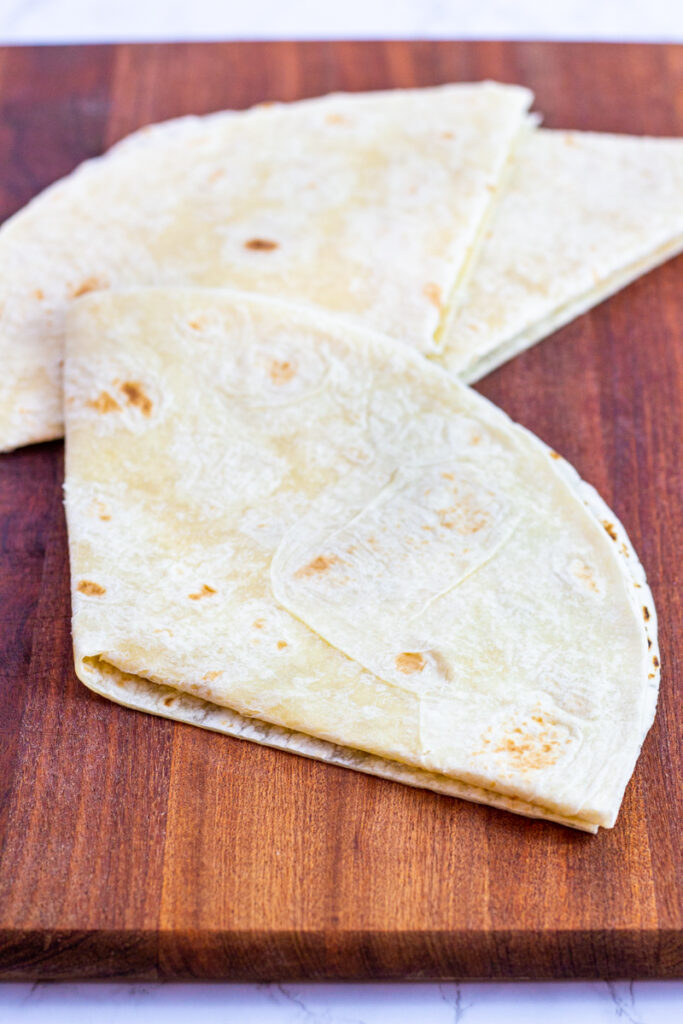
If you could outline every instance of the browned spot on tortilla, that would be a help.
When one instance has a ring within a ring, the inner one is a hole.
[[[80,592],[88,596],[101,596],[106,592],[106,588],[93,581],[86,580],[82,580],[78,583],[77,590]]]
[[[557,452],[555,450],[551,450],[549,454],[551,458],[556,459],[556,460],[561,458],[561,455]]]
[[[44,293],[42,289],[39,288],[34,290],[34,296],[37,300],[41,301],[45,298]]]
[[[442,478],[448,480],[452,481],[455,479],[454,474],[453,474],[449,472],[443,472],[442,474]]]
[[[576,579],[586,584],[589,589],[596,593],[600,592],[591,567],[582,562],[572,568],[572,571]]]
[[[440,524],[444,529],[455,530],[460,534],[464,535],[477,533],[488,524],[488,517],[482,509],[473,509],[465,503],[458,507],[437,509]]]
[[[272,360],[269,369],[269,374],[273,383],[278,386],[287,382],[295,376],[296,370],[294,366],[288,361],[284,361]]]
[[[120,411],[121,407],[114,397],[110,395],[107,391],[103,390],[96,399],[88,401],[86,404],[100,413],[104,414],[115,411]]]
[[[423,655],[418,652],[404,652],[396,657],[395,662],[396,667],[402,674],[411,674],[422,671],[425,665],[425,661]]]
[[[203,681],[212,681],[220,675],[220,671],[210,671],[205,673],[203,677]]]
[[[650,638],[649,637],[647,641],[648,647],[649,650],[652,646],[652,642]]]
[[[264,628],[265,620],[261,618],[259,618],[253,622],[253,628],[259,629],[260,630]]]
[[[649,673],[648,676],[649,679],[651,679],[655,678],[655,673]]]
[[[653,661],[654,668],[658,668],[660,664],[659,660],[657,656],[653,656],[652,662]]]
[[[497,743],[492,752],[505,755],[505,760],[513,770],[520,772],[543,769],[556,763],[560,753],[560,743],[561,737],[559,731],[553,722],[546,722],[542,715],[533,715],[531,720],[542,726],[541,731],[532,731],[527,721],[523,721],[510,729],[500,737],[497,737]]]
[[[442,138],[448,139],[452,139],[455,137],[453,132],[449,131],[446,131],[442,132]]]
[[[276,242],[271,240],[259,238],[253,238],[244,243],[246,248],[253,251],[271,251],[278,248],[279,244]]]
[[[423,294],[431,304],[435,306],[437,310],[441,310],[441,289],[436,283],[428,282],[423,288]]]
[[[87,293],[107,288],[109,282],[103,278],[95,276],[90,276],[83,281],[71,290],[71,297],[76,298]]]
[[[225,170],[221,168],[218,168],[209,175],[209,179],[210,183],[219,179],[225,175]]]
[[[200,591],[192,594],[189,594],[188,597],[193,600],[198,600],[204,597],[212,595],[216,593],[215,589],[205,584],[203,584]]]
[[[610,522],[604,519],[602,524],[605,530],[613,541],[617,542],[617,534],[614,525]]]
[[[144,391],[141,384],[135,381],[126,381],[120,385],[120,390],[126,397],[128,404],[132,405],[140,410],[144,416],[149,416],[151,412],[153,405],[151,400]]]
[[[202,318],[198,318],[193,320],[188,321],[188,325],[192,330],[197,331],[202,331],[205,326],[205,322]]]
[[[340,114],[331,113],[326,116],[326,122],[329,124],[341,124],[346,123],[348,119],[344,116]]]
[[[647,606],[643,606],[643,616],[645,621],[648,621],[650,618],[650,614],[649,610]]]
[[[167,696],[164,700],[163,702],[165,706],[169,706],[176,700],[175,696]]]
[[[286,641],[278,641],[277,645],[278,649],[282,650],[283,649],[288,646]]]
[[[311,577],[323,573],[329,568],[340,561],[336,555],[324,556],[320,555],[295,573],[295,577]]]
[[[111,518],[110,514],[107,511],[107,507],[102,501],[95,499],[93,502],[93,506],[94,510],[97,514],[100,520],[109,521]]]

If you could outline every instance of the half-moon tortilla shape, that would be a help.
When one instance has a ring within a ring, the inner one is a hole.
[[[577,132],[539,130],[525,132],[517,147],[509,182],[489,221],[464,302],[452,312],[444,328],[444,350],[435,358],[466,382],[475,381],[683,249],[683,140]]]
[[[72,577],[75,670],[88,687],[120,703],[401,781],[591,831],[612,825],[654,713],[659,677],[655,610],[645,576],[621,524],[567,463],[497,408],[411,349],[339,319],[272,300],[225,291],[146,289],[88,295],[74,304],[69,320],[66,371],[66,501]]]
[[[484,83],[355,95],[334,95],[313,100],[176,120],[141,130],[42,193],[0,229],[0,451],[61,436],[63,431],[61,373],[65,313],[73,299],[89,291],[140,285],[223,285],[290,299],[340,314],[354,322],[383,331],[426,352],[435,350],[444,308],[454,302],[513,145],[527,116],[531,93],[521,87]]]

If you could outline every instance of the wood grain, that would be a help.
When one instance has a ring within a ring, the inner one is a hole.
[[[0,457],[0,974],[4,978],[125,977],[271,979],[320,978],[538,978],[676,976],[683,974],[681,883],[682,739],[676,704],[681,681],[683,494],[680,448],[683,441],[683,260],[657,270],[482,382],[480,390],[565,455],[599,490],[625,524],[649,574],[661,620],[663,675],[659,710],[614,830],[594,837],[405,787],[122,709],[91,694],[75,679],[71,661],[66,537],[61,503],[62,451],[58,442]],[[340,42],[29,48],[0,50],[0,216],[10,215],[46,184],[141,124],[176,115],[321,93],[494,77],[531,86],[548,126],[683,135],[683,48],[522,43]]]

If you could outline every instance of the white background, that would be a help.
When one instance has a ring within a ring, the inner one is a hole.
[[[185,1024],[190,1016],[198,1024],[410,1024],[528,1024],[535,1021],[556,1024],[679,1024],[683,1019],[683,982],[498,984],[154,985],[42,985],[8,984],[0,987],[0,1024],[17,1020],[32,1024],[117,1024],[134,1020],[143,1024]],[[137,40],[375,37],[596,39],[683,42],[683,0],[344,0],[338,4],[317,0],[95,0],[0,0],[0,43],[97,42]]]

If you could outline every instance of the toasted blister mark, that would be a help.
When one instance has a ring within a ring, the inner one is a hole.
[[[44,300],[45,296],[44,292],[42,289],[38,288],[34,290],[34,297],[39,301],[40,301]]]
[[[526,774],[552,768],[561,758],[572,741],[572,735],[567,727],[540,709],[534,713],[518,719],[512,718],[488,728],[481,737],[481,748],[476,754],[493,760],[501,773]]]
[[[121,410],[121,406],[113,396],[105,390],[102,390],[96,399],[86,401],[86,403],[89,407],[94,409],[101,414],[105,414]]]
[[[199,600],[206,597],[216,594],[216,590],[207,584],[203,584],[200,591],[193,593],[188,595],[189,599],[194,600]]]
[[[119,385],[119,389],[126,399],[128,403],[138,409],[144,416],[149,417],[153,408],[153,404],[151,400],[144,390],[141,383],[137,381],[126,381]]]
[[[423,294],[427,299],[436,309],[440,311],[442,307],[442,290],[438,285],[432,282],[428,282],[423,289]]]
[[[106,588],[93,581],[87,580],[80,580],[77,586],[77,590],[81,593],[87,596],[101,596],[106,592]]]
[[[418,652],[403,652],[396,657],[395,662],[396,668],[403,674],[409,675],[418,672],[422,672],[425,666],[425,660],[422,654]]]
[[[561,459],[562,457],[558,452],[554,450],[550,450],[549,454],[552,459],[557,460]]]
[[[273,251],[279,247],[279,243],[273,240],[261,238],[252,238],[244,243],[246,248],[252,251]]]
[[[209,671],[204,674],[202,678],[204,682],[210,682],[218,677],[222,674],[218,671]]]
[[[331,113],[326,116],[325,121],[329,124],[343,124],[348,123],[348,118],[340,114],[336,113]]]
[[[109,287],[109,283],[107,279],[100,276],[92,275],[84,280],[76,286],[71,289],[71,297],[74,299],[91,292],[105,289]]]
[[[277,649],[282,650],[288,646],[287,642],[283,640],[281,640],[277,642]]]
[[[454,530],[463,535],[477,533],[489,524],[489,517],[483,509],[474,507],[467,498],[459,503],[435,510],[439,518],[439,523],[444,529]]]
[[[612,540],[616,542],[618,538],[616,530],[613,523],[607,520],[603,520],[602,524],[605,530],[608,534]]]
[[[643,606],[643,617],[646,622],[650,619],[650,614],[649,610],[647,606]]]
[[[581,559],[572,559],[570,566],[570,572],[575,579],[587,589],[597,594],[601,592],[601,588],[596,577],[594,568],[589,565]]]
[[[298,578],[303,578],[316,577],[324,573],[330,568],[341,561],[336,555],[327,556],[319,555],[309,562],[308,564],[296,571],[295,576]]]
[[[296,374],[296,367],[288,360],[277,360],[275,359],[270,362],[269,371],[270,378],[275,385],[280,386],[291,380]]]
[[[93,499],[91,506],[91,512],[103,521],[111,521],[111,516],[105,503],[98,499]]]
[[[267,339],[259,346],[224,346],[222,369],[218,383],[221,390],[237,399],[241,405],[268,407],[276,405],[292,405],[316,395],[327,385],[331,369],[330,351],[324,333],[315,325],[309,330],[296,333],[290,330],[285,322],[269,327]],[[221,338],[221,330],[215,330],[212,324],[211,337]]]

